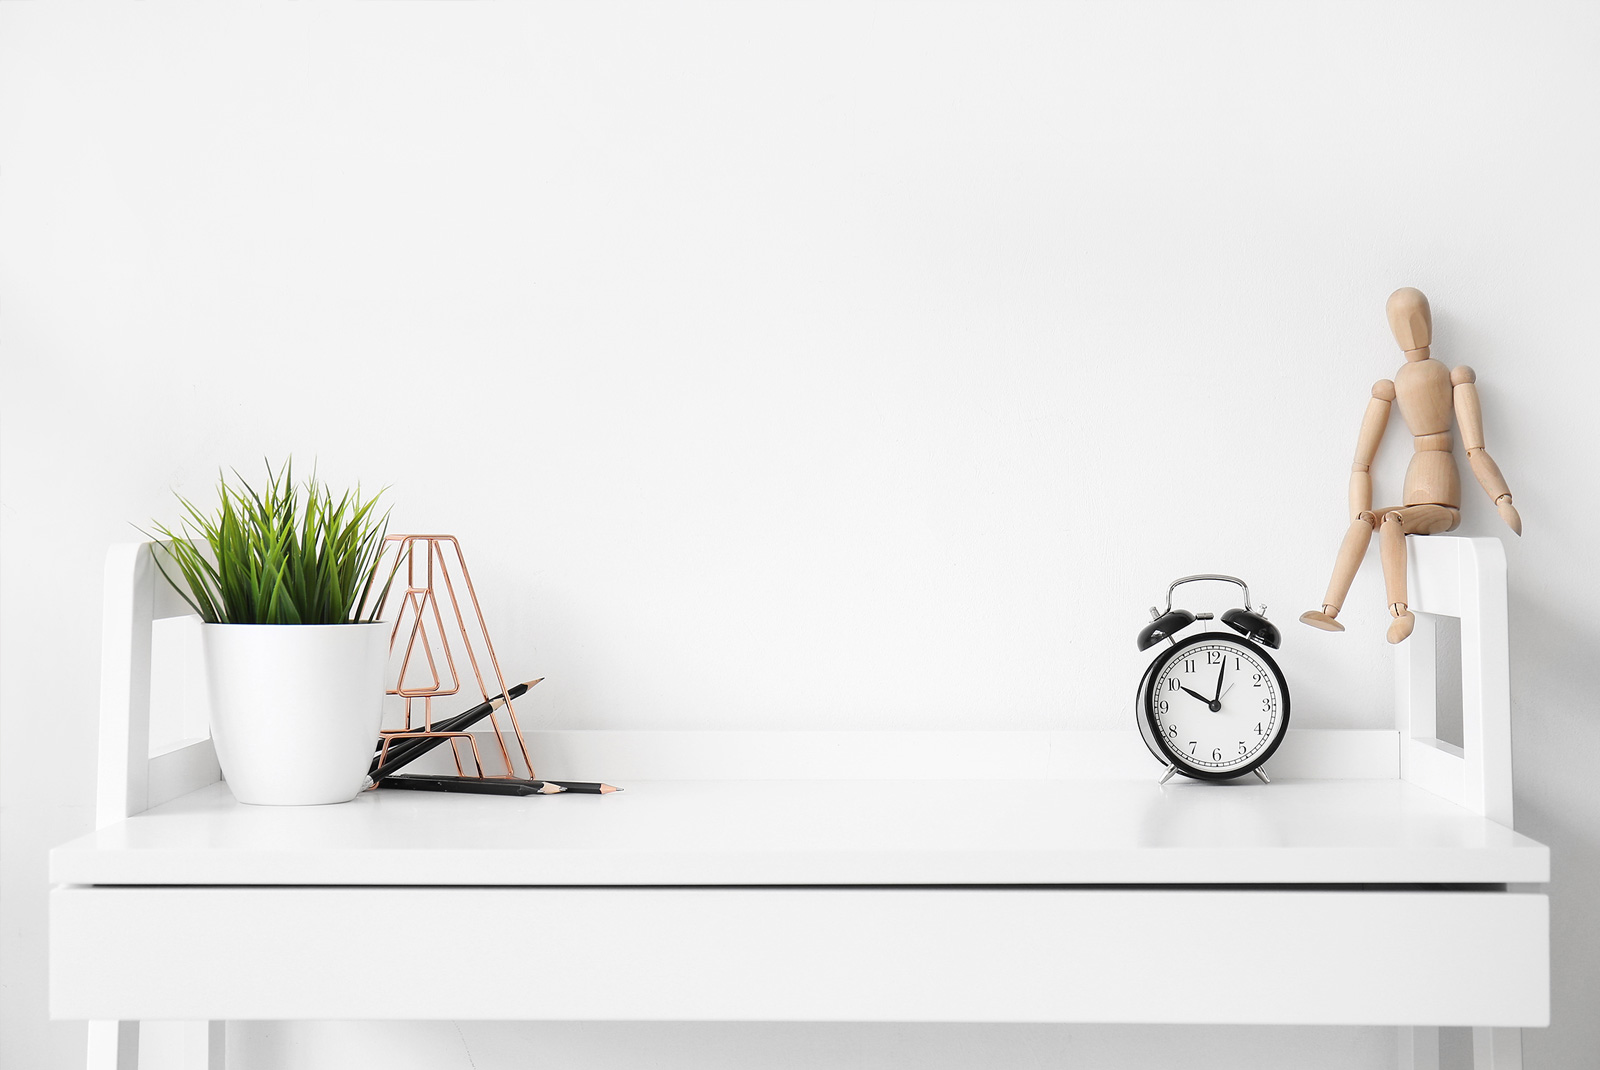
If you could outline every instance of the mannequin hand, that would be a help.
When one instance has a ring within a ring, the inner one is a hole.
[[[1510,500],[1503,500],[1496,505],[1501,517],[1519,537],[1522,533],[1522,525],[1519,513]]]

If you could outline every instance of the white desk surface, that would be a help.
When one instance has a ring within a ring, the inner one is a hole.
[[[1457,884],[1539,883],[1550,879],[1547,847],[1406,782],[1392,779],[1157,784],[1151,779],[1113,781],[628,781],[620,794],[521,798],[378,791],[342,805],[298,808],[240,806],[220,782],[56,848],[49,863],[51,880],[63,884],[535,886],[548,885]]]

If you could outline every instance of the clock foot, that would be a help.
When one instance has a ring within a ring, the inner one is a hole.
[[[1328,613],[1320,610],[1304,612],[1299,618],[1301,622],[1319,629],[1332,632],[1341,632],[1345,630],[1343,625]]]
[[[1270,779],[1264,772],[1263,768],[1259,767],[1252,772],[1264,783],[1267,784],[1271,783]]]
[[[1158,783],[1163,785],[1178,772],[1176,764],[1169,764],[1168,769]]]

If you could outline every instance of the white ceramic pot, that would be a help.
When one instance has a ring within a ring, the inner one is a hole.
[[[305,805],[347,802],[360,793],[380,735],[389,626],[381,622],[338,625],[202,625],[213,742],[224,777],[239,802],[268,805]]]

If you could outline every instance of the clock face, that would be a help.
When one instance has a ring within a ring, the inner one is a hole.
[[[1161,751],[1183,771],[1202,778],[1223,779],[1246,773],[1266,760],[1281,739],[1288,721],[1288,692],[1277,666],[1256,646],[1220,632],[1193,636],[1162,652],[1147,676],[1148,691],[1140,695],[1148,734],[1156,736]]]

